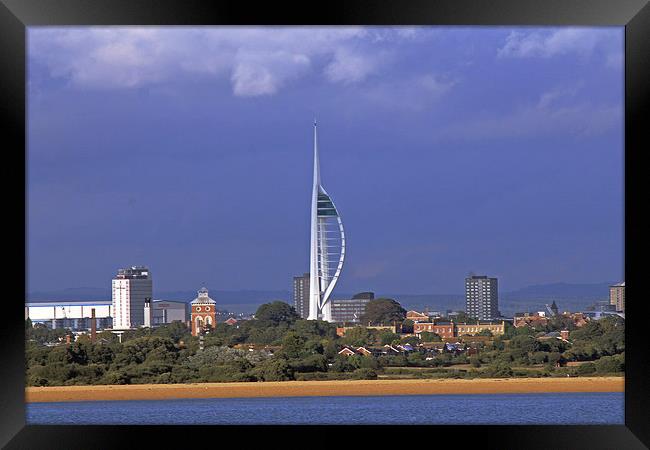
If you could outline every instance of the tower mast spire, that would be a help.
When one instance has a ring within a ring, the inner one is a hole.
[[[314,117],[314,162],[311,210],[310,273],[309,320],[321,319],[327,321],[332,321],[330,296],[340,274],[344,259],[345,251],[345,237],[341,220],[337,210],[329,196],[321,184],[316,120]]]

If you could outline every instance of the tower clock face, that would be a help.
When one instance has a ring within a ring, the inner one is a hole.
[[[201,310],[200,306],[197,306],[196,309],[196,311],[200,311]]]
[[[210,309],[209,305],[208,307],[207,305],[205,308],[206,311],[209,311]]]

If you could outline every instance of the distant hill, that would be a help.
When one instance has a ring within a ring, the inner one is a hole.
[[[556,283],[530,286],[513,291],[499,293],[499,308],[504,315],[511,316],[516,312],[537,311],[545,311],[545,305],[555,301],[560,310],[579,311],[584,310],[598,301],[606,301],[609,296],[609,287],[614,282],[601,282],[603,283],[584,284]],[[392,294],[380,296],[394,298],[400,302],[405,309],[423,310],[427,308],[431,310],[463,310],[465,306],[464,294],[449,294],[445,295],[437,294],[407,295]]]
[[[26,300],[28,302],[62,301],[75,300],[111,300],[111,292],[110,288],[98,288],[82,287],[80,288],[70,288],[61,290],[33,292],[28,294]]]
[[[502,313],[509,316],[516,312],[544,310],[544,305],[555,300],[560,310],[569,310],[574,311],[583,310],[597,301],[608,299],[609,287],[614,282],[601,282],[603,283],[583,284],[558,283],[528,286],[514,291],[500,293],[499,306]],[[291,303],[291,292],[282,290],[242,290],[238,291],[210,290],[210,296],[217,301],[219,308],[234,312],[253,312],[262,304],[275,300],[279,300]],[[464,294],[385,294],[377,291],[376,297],[387,297],[397,299],[406,309],[425,310],[462,310],[465,306]],[[29,294],[27,301],[34,302],[47,301],[94,300],[108,300],[112,297],[110,289],[85,287],[46,292],[34,292]],[[154,292],[154,299],[177,300],[189,302],[196,298],[196,290]],[[333,298],[351,298],[351,293],[340,293]]]
[[[530,286],[503,294],[503,298],[518,299],[522,299],[543,298],[552,299],[557,297],[577,299],[588,299],[593,300],[605,298],[609,297],[609,287],[614,282],[601,282],[603,283],[583,284],[557,283]]]

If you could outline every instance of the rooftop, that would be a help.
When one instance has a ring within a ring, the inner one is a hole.
[[[199,296],[190,303],[192,304],[215,304],[216,302],[208,296],[208,292],[207,288],[203,287],[198,291],[197,290],[198,295]]]
[[[24,306],[31,307],[47,307],[88,306],[103,306],[112,304],[112,300],[97,300],[93,301],[77,300],[62,300],[64,301],[40,302],[26,302]]]
[[[151,276],[149,269],[145,266],[130,266],[132,267],[118,269],[116,277],[121,279],[125,278],[132,279],[136,278],[140,279],[143,278],[145,279]]]

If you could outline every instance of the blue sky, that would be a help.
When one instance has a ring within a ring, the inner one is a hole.
[[[348,240],[347,258],[337,290],[343,292],[369,290],[409,294],[462,292],[464,277],[471,271],[499,277],[501,291],[551,282],[585,283],[620,280],[623,276],[623,28],[398,27],[248,28],[241,27],[33,28],[28,29],[28,287],[29,291],[108,286],[117,267],[146,263],[153,271],[155,290],[212,289],[290,289],[291,277],[308,270],[313,115],[318,117],[322,180],[342,215]]]

